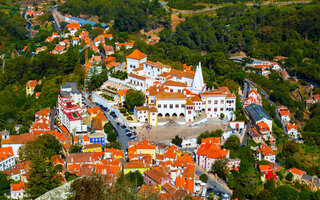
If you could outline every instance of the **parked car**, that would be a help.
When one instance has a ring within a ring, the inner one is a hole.
[[[124,130],[126,133],[130,132],[130,133],[132,132],[128,129],[124,129]]]
[[[116,123],[118,127],[120,124],[118,121],[117,123]]]
[[[131,138],[132,134],[131,133],[127,133],[127,136]]]
[[[131,139],[133,140],[137,138],[133,135],[131,135],[130,138]]]
[[[125,125],[121,125],[121,126],[122,129],[126,129],[126,126]]]

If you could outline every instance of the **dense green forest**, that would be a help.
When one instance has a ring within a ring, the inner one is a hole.
[[[195,15],[188,18],[177,27],[175,32],[168,30],[161,31],[161,40],[176,45],[183,45],[192,49],[212,52],[217,51],[223,51],[226,53],[232,53],[240,51],[246,52],[248,56],[264,59],[273,59],[275,56],[280,55],[287,57],[285,64],[291,74],[307,78],[313,81],[320,82],[320,68],[319,64],[320,54],[319,34],[320,28],[320,4],[299,5],[295,5],[283,7],[275,7],[271,5],[267,7],[248,7],[242,4],[240,4],[221,8],[217,10],[217,16],[213,17],[202,15]]]
[[[148,30],[158,28],[159,26],[170,27],[170,15],[161,6],[158,2],[158,0],[132,0],[128,1],[124,0],[95,0],[89,1],[69,0],[64,4],[58,7],[59,11],[70,14],[73,16],[85,15],[92,16],[98,16],[100,22],[108,23],[114,20],[114,28],[120,31],[131,32],[136,32],[142,29]]]

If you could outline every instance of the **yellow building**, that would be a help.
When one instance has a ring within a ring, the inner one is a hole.
[[[128,154],[136,154],[138,155],[147,154],[151,155],[152,159],[155,159],[156,155],[156,145],[153,145],[149,142],[145,140],[144,140],[134,145],[130,146],[128,149]]]
[[[124,167],[124,174],[126,174],[130,172],[132,172],[139,171],[142,175],[144,171],[150,170],[150,166],[145,163],[141,162],[131,162],[127,163]]]
[[[84,145],[83,150],[83,152],[102,152],[102,145],[99,143],[94,144],[90,143],[91,144]]]
[[[34,94],[34,90],[37,84],[37,80],[29,80],[26,85],[26,95],[29,96],[27,95],[32,95]]]

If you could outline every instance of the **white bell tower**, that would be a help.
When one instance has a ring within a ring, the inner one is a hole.
[[[194,77],[192,84],[192,90],[194,93],[198,93],[202,92],[206,89],[203,78],[202,70],[201,66],[201,62],[200,61],[198,66],[197,64],[197,66]]]

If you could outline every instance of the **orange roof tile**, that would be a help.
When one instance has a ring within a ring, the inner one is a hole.
[[[270,129],[267,123],[263,122],[258,122],[257,124],[260,130],[269,131]]]
[[[187,87],[187,83],[178,82],[169,80],[167,81],[162,85],[167,86],[172,86],[183,87]]]
[[[210,158],[216,159],[225,158],[227,154],[228,154],[230,150],[226,149],[221,149],[221,146],[218,144],[204,143],[199,146],[197,150],[197,155],[202,155],[207,157]]]
[[[147,185],[143,184],[143,186],[142,184],[138,193],[141,195],[147,195],[158,194],[160,191],[159,187],[158,187],[155,185]]]
[[[168,73],[171,75],[178,78],[185,77],[191,79],[195,78],[194,77],[194,73],[190,71],[187,72],[179,70],[174,69],[170,69],[172,70]]]
[[[290,112],[285,110],[281,110],[283,111],[280,111],[280,116],[290,116]]]
[[[221,138],[219,137],[208,137],[210,138],[205,138],[201,140],[201,143],[207,143],[216,144],[220,144]]]
[[[154,168],[150,170],[144,172],[144,174],[152,179],[159,184],[161,184],[161,179],[163,178],[167,178],[170,176],[165,173],[164,172],[161,168],[157,167],[159,168]]]
[[[39,136],[41,135],[36,135],[28,133],[24,133],[26,134],[14,135],[10,135],[10,138],[8,139],[3,139],[1,140],[1,144],[26,144],[26,143],[35,139]]]
[[[88,144],[84,145],[83,150],[85,150],[93,148],[100,148],[98,147],[102,148],[102,147],[101,143],[95,143],[93,144]]]
[[[260,171],[267,171],[273,169],[268,165],[259,165]]]
[[[291,124],[289,124],[286,126],[287,130],[289,130],[293,129],[297,130],[297,126],[293,124],[289,123]]]
[[[128,89],[124,89],[117,91],[117,94],[121,97],[126,96]]]
[[[290,173],[296,174],[300,176],[303,174],[306,174],[306,171],[301,170],[296,168],[292,168],[285,171],[290,172],[292,172]]]
[[[275,153],[270,146],[264,145],[266,144],[261,144],[261,146],[257,151],[258,153],[262,152],[261,153],[266,156],[275,155]]]
[[[145,80],[148,79],[144,76],[136,75],[137,74],[130,73],[129,76],[130,77],[141,80]]]
[[[159,94],[158,94],[156,98],[158,100],[167,100],[186,99],[185,95],[181,93],[168,93],[164,92]]]
[[[11,184],[11,191],[21,191],[25,189],[25,185],[21,180],[19,183],[15,184]]]
[[[135,50],[129,55],[126,57],[129,58],[139,60],[143,59],[144,58],[148,56],[144,54],[137,49]]]
[[[2,161],[9,158],[10,157],[14,156],[12,147],[2,147],[4,148],[0,148],[0,161]]]
[[[37,83],[37,80],[29,80],[26,85],[26,87],[36,87]]]
[[[95,114],[102,113],[102,111],[99,106],[95,106],[97,107],[93,107],[87,108],[88,113],[91,115],[91,114]]]
[[[151,143],[145,140],[142,141],[136,144],[136,149],[156,149],[156,145],[151,145]]]
[[[113,61],[117,58],[110,56],[109,57],[105,57],[104,62],[108,63],[109,62]]]

